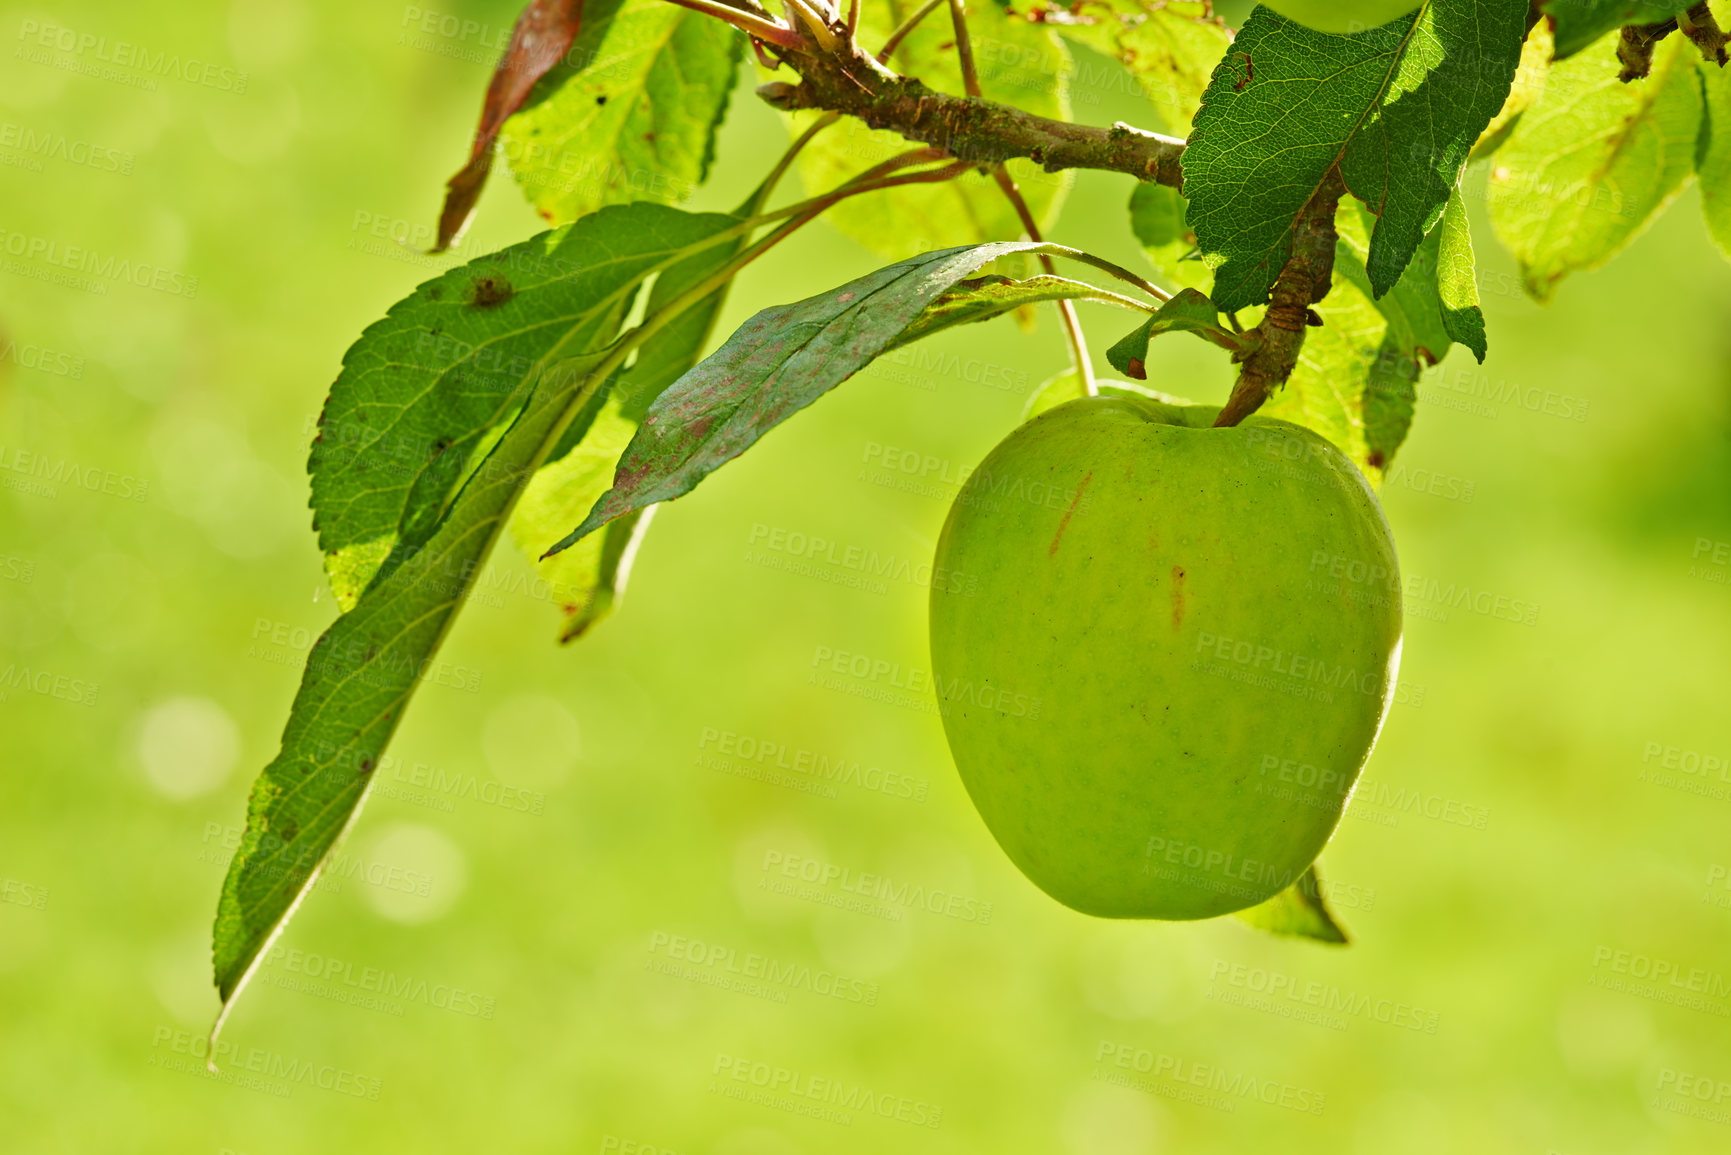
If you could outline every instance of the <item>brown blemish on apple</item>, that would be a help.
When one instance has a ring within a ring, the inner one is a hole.
[[[1184,593],[1183,584],[1186,572],[1179,566],[1173,566],[1171,570],[1172,584],[1172,627],[1175,632],[1181,627],[1184,610]]]
[[[1070,504],[1063,515],[1048,550],[1049,556],[1053,556],[1059,547],[1061,539],[1067,527],[1081,500],[1083,494],[1092,477],[1091,470],[1082,479]]]

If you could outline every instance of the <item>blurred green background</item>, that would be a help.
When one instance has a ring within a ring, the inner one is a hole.
[[[1708,243],[1692,189],[1623,257],[1567,283],[1551,309],[1526,302],[1472,199],[1492,351],[1482,368],[1458,351],[1432,374],[1384,497],[1407,570],[1537,607],[1530,623],[1431,604],[1410,608],[1403,672],[1423,700],[1396,709],[1325,862],[1350,949],[1265,937],[1238,923],[1114,924],[1070,913],[1034,890],[995,848],[952,773],[937,717],[812,680],[824,648],[924,667],[924,590],[906,581],[860,589],[759,563],[753,527],[809,533],[919,560],[930,552],[952,488],[886,485],[885,452],[937,459],[952,479],[981,459],[1066,355],[1050,315],[1030,334],[1005,321],[955,332],[859,376],[657,517],[621,611],[577,646],[555,646],[556,609],[514,587],[528,564],[504,548],[443,656],[480,674],[474,688],[425,687],[333,879],[311,896],[229,1024],[224,1078],[202,1074],[202,1039],[218,1006],[209,979],[208,928],[251,778],[273,753],[308,643],[334,614],[309,526],[303,468],[311,424],[347,345],[433,270],[537,232],[539,222],[501,172],[460,255],[433,260],[372,230],[425,245],[444,178],[459,164],[511,3],[445,3],[483,30],[411,43],[408,5],[203,0],[182,5],[57,4],[0,17],[0,447],[0,1150],[23,1153],[602,1152],[1040,1152],[1650,1153],[1731,1149],[1731,486],[1731,269]],[[820,225],[743,275],[723,323],[836,284],[873,266],[855,243]],[[786,141],[780,122],[741,86],[701,208],[733,205]],[[95,51],[27,56],[28,28],[49,24],[214,63],[203,83],[91,67]],[[1084,174],[1070,195],[1055,237],[1136,264],[1121,178]],[[960,897],[959,915],[858,900],[838,882],[798,888],[780,871],[809,861]],[[1217,403],[1229,380],[1217,352],[1174,337],[1156,344],[1150,383]],[[149,269],[132,280],[56,281],[49,246],[79,246]],[[1119,85],[1077,93],[1077,119],[1150,121]],[[876,1109],[808,1110],[823,1079]],[[26,131],[86,146],[44,156],[7,145]],[[860,774],[837,785],[806,771],[820,756]],[[1097,350],[1116,337],[1122,318],[1088,314]]]

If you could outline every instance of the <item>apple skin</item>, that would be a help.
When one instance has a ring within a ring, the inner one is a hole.
[[[992,835],[1021,871],[1052,898],[1087,915],[1175,920],[1208,918],[1255,905],[1295,882],[1327,842],[1379,732],[1395,684],[1402,633],[1398,564],[1381,507],[1356,467],[1328,442],[1295,424],[1253,416],[1234,428],[1210,428],[1219,410],[1125,395],[1068,401],[1016,429],[989,454],[957,495],[937,545],[934,571],[968,575],[970,582],[933,583],[930,601],[931,663],[948,741],[961,778]]]
[[[1331,34],[1347,34],[1361,32],[1386,24],[1417,9],[1421,5],[1411,0],[1263,0],[1263,5],[1288,19],[1312,29]]]

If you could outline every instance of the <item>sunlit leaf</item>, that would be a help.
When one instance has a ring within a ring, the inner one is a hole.
[[[1099,0],[1083,4],[1053,4],[1042,1],[1014,3],[1011,7],[1030,21],[1051,28],[1061,36],[1119,63],[1133,80],[1138,90],[1157,108],[1165,129],[1179,136],[1186,135],[1214,67],[1231,43],[1231,33],[1206,3],[1195,0]],[[1080,64],[1075,83],[1077,97],[1083,100],[1109,88],[1109,78],[1094,75],[1099,69],[1085,61]]]
[[[1306,938],[1335,945],[1347,945],[1350,941],[1321,894],[1321,883],[1314,864],[1292,885],[1259,905],[1236,912],[1234,916],[1254,927],[1277,935]]]
[[[1697,167],[1704,215],[1709,231],[1721,253],[1731,258],[1731,73],[1714,65],[1698,62],[1705,102],[1705,147],[1700,151]]]
[[[1497,236],[1520,263],[1527,292],[1546,301],[1566,274],[1599,266],[1623,248],[1675,197],[1693,172],[1704,110],[1695,48],[1678,35],[1658,43],[1649,77],[1626,84],[1619,81],[1614,38],[1608,38],[1552,68],[1542,100],[1524,113],[1507,142],[1493,157],[1489,183],[1489,211]]]
[[[1464,201],[1457,187],[1451,195],[1439,225],[1436,283],[1444,327],[1450,338],[1471,350],[1479,362],[1483,362],[1489,348],[1477,284],[1476,264]]]
[[[424,545],[525,405],[530,389],[549,363],[615,332],[642,279],[617,284],[614,270],[594,268],[591,251],[629,250],[651,234],[660,246],[644,270],[736,222],[722,214],[698,216],[652,205],[597,213],[569,231],[550,233],[472,262],[422,285],[366,330],[348,352],[325,406],[309,462],[314,520],[331,585],[341,607],[351,608],[366,587]]]
[[[588,0],[585,26],[564,64],[554,70],[543,87],[552,90],[505,125],[500,142],[523,193],[546,220],[567,222],[607,204],[641,201],[676,203],[687,198],[706,177],[714,152],[714,135],[727,107],[745,37],[720,20],[658,0]]]

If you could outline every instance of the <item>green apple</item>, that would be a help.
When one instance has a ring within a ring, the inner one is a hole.
[[[969,580],[932,584],[930,619],[932,670],[949,745],[963,782],[992,835],[1027,878],[1066,906],[1101,917],[1205,919],[1255,905],[1297,881],[1332,833],[1380,729],[1395,683],[1401,636],[1400,586],[1393,540],[1376,498],[1353,464],[1323,438],[1290,423],[1253,416],[1235,428],[1212,428],[1218,409],[1121,394],[1066,402],[1019,427],[990,453],[957,495],[937,545],[934,568]]]
[[[1324,33],[1343,34],[1360,32],[1383,25],[1417,9],[1421,5],[1410,0],[1263,0],[1264,5],[1290,20]]]

